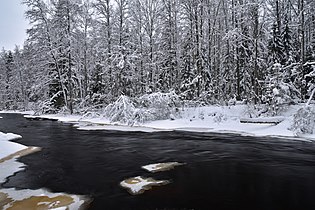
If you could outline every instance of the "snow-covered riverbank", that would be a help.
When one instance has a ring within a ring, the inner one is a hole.
[[[287,138],[291,138],[297,140],[303,140],[310,141],[315,140],[315,134],[301,135],[297,137],[294,131],[290,130],[293,120],[293,116],[302,105],[291,106],[280,115],[272,118],[262,117],[254,118],[258,123],[247,123],[241,122],[241,119],[248,117],[250,114],[246,105],[237,105],[235,106],[213,106],[193,108],[189,108],[181,111],[181,117],[173,119],[151,121],[131,126],[115,122],[110,122],[109,119],[102,117],[89,117],[77,115],[66,115],[62,114],[34,116],[30,115],[25,115],[26,118],[33,119],[49,119],[56,120],[67,123],[74,123],[78,129],[87,130],[109,130],[132,131],[153,132],[179,130],[181,131],[204,132],[235,133],[244,135],[263,136],[274,136]]]

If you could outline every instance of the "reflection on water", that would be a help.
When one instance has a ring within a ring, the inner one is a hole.
[[[26,145],[31,145],[43,148],[41,152],[21,158],[21,162],[29,166],[24,171],[19,173],[9,179],[2,187],[13,187],[30,189],[47,188],[55,192],[65,192],[73,194],[91,195],[94,199],[90,209],[135,209],[139,210],[152,209],[313,209],[315,205],[315,148],[314,143],[308,142],[290,141],[268,138],[256,138],[225,134],[214,134],[179,132],[168,132],[150,133],[107,131],[85,131],[77,130],[70,125],[49,121],[30,121],[23,119],[21,115],[7,114],[2,114],[6,123],[0,122],[0,130],[4,132],[11,132],[20,134],[24,137],[18,141]],[[132,196],[118,185],[121,181],[128,177],[143,176],[153,176],[150,172],[143,170],[141,166],[153,163],[174,161],[183,162],[187,164],[170,171],[154,174],[156,180],[172,180],[171,184],[156,188],[138,196]]]

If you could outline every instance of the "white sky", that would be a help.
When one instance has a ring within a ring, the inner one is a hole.
[[[15,47],[15,45],[22,47],[25,39],[26,39],[26,30],[28,27],[28,22],[25,18],[24,11],[25,13],[26,7],[23,5],[21,5],[21,0],[0,0],[0,51],[3,48],[7,50],[13,50]]]

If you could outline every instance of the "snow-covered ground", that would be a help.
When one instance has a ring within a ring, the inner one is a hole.
[[[9,114],[7,113],[16,114],[30,114],[30,115],[34,114],[34,111],[26,111],[12,110],[0,110],[0,114],[3,113]]]
[[[180,118],[164,120],[159,120],[148,122],[134,126],[130,126],[117,123],[111,123],[109,119],[98,117],[84,117],[76,115],[42,115],[40,116],[24,115],[28,118],[41,118],[58,120],[63,122],[74,123],[76,128],[86,130],[111,130],[132,131],[153,132],[179,130],[181,131],[204,132],[232,133],[236,133],[244,135],[261,136],[274,136],[287,138],[291,138],[297,140],[307,140],[305,141],[315,140],[315,134],[308,135],[304,135],[297,137],[293,131],[289,129],[293,121],[293,114],[302,106],[300,105],[292,106],[275,118],[257,118],[257,122],[270,121],[279,121],[279,124],[269,123],[241,123],[240,120],[249,116],[247,105],[237,105],[235,106],[211,106],[185,109],[182,113]]]
[[[244,135],[265,136],[288,136],[293,137],[294,133],[288,129],[291,124],[291,117],[284,117],[285,120],[277,125],[271,123],[266,124],[254,123],[240,123],[243,113],[236,109],[231,108],[222,108],[206,109],[202,109],[193,114],[188,117],[180,119],[172,120],[155,121],[146,123],[145,126],[159,129],[166,128],[175,130],[179,130],[201,132],[239,133]],[[198,117],[201,112],[202,117]]]

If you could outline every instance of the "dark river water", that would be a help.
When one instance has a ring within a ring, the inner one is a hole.
[[[179,210],[198,209],[249,209],[284,210],[315,209],[315,144],[311,142],[305,142],[271,138],[257,138],[228,134],[199,133],[183,132],[163,132],[151,133],[107,131],[80,131],[68,124],[52,121],[32,121],[24,119],[22,115],[14,114],[1,114],[0,131],[17,133],[24,137],[16,141],[26,145],[43,147],[42,151],[19,159],[27,165],[26,169],[9,178],[1,187],[6,188],[33,189],[46,188],[54,192],[64,192],[91,196],[94,199],[89,209],[112,210],[128,209],[141,210],[173,209]],[[171,184],[158,187],[141,195],[133,196],[119,186],[119,182],[126,178],[138,175],[163,179],[172,180]],[[178,167],[171,171],[152,174],[141,169],[143,165],[167,161],[175,161],[188,163],[186,165]]]

